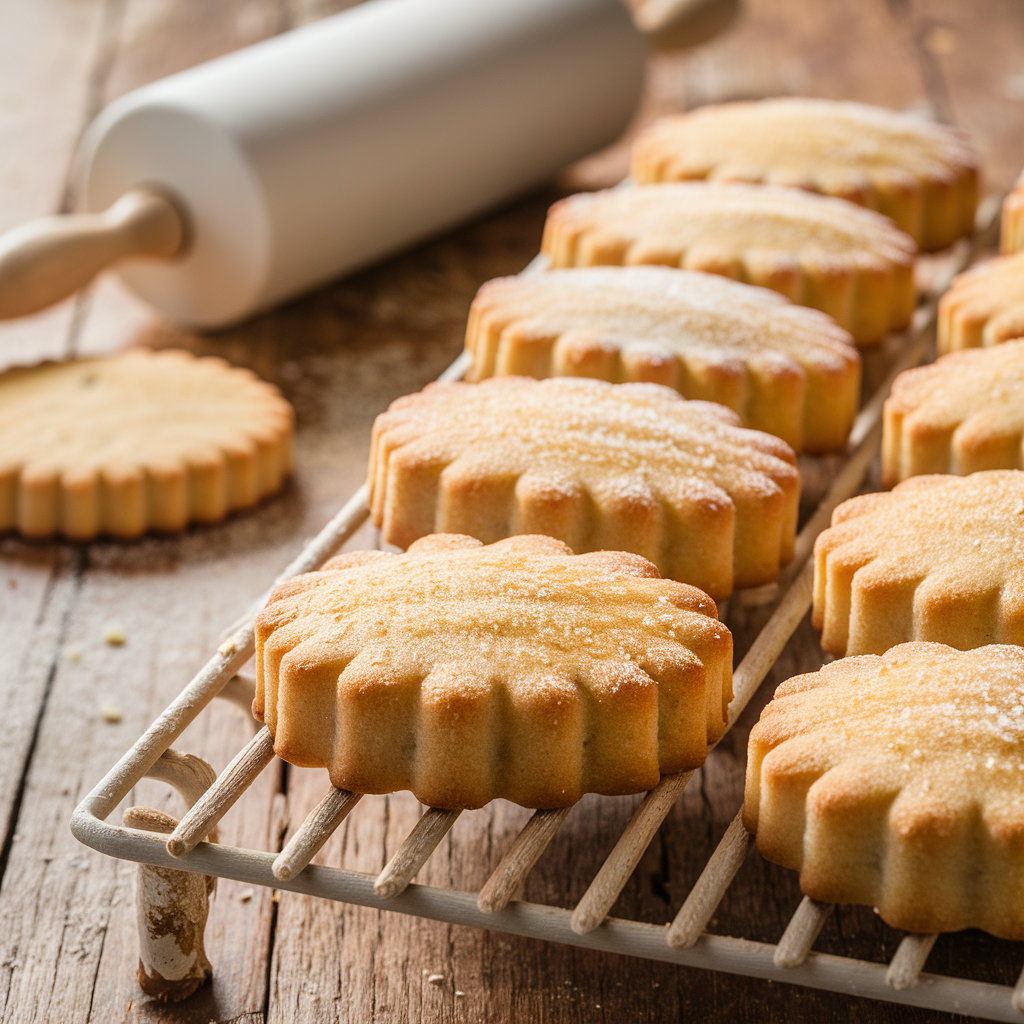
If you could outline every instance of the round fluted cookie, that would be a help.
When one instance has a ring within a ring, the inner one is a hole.
[[[474,357],[468,378],[476,381],[496,375],[519,374],[542,378],[559,376],[590,377],[616,382],[643,381],[668,385],[688,398],[718,402],[738,412],[746,426],[776,434],[798,451],[821,453],[843,447],[857,411],[861,362],[851,336],[823,313],[790,303],[776,293],[696,271],[650,266],[573,268],[493,280],[482,286],[471,307],[465,344]]]
[[[631,175],[637,183],[695,179],[759,182],[791,186],[835,196],[878,211],[890,217],[927,252],[944,248],[960,237],[971,234],[978,194],[978,159],[966,137],[956,129],[878,107],[858,103],[802,98],[782,98],[706,106],[688,113],[659,120],[639,136],[633,147]]]
[[[986,349],[970,349],[947,354],[932,364],[908,370],[897,377],[885,405],[882,459],[882,482],[887,488],[911,476],[933,473],[965,475],[988,469],[1023,469],[1022,436],[1024,432],[1024,338]]]
[[[1000,251],[1004,254],[1011,254],[1024,250],[1024,171],[1011,191],[1005,198],[1002,205],[1000,233]]]
[[[895,645],[912,640],[935,641],[965,650],[991,643],[1024,644],[1024,472],[1016,470],[978,472],[965,477],[939,475],[913,476],[887,493],[867,494],[849,500],[836,507],[830,527],[815,542],[813,626],[822,631],[822,649],[839,656],[884,652]]]
[[[614,551],[575,556],[563,543],[547,537],[517,537],[485,547],[470,537],[440,534],[417,541],[404,556],[372,551],[338,556],[323,569],[279,584],[256,622],[257,689],[253,713],[268,724],[277,754],[297,766],[326,767],[334,786],[366,794],[411,790],[422,803],[441,808],[473,808],[500,797],[531,807],[569,807],[584,793],[622,794],[649,790],[663,774],[693,768],[703,763],[708,742],[722,735],[731,690],[732,637],[716,616],[714,601],[695,588],[660,578],[655,567],[638,556]]]
[[[197,358],[185,351],[132,349],[111,358],[83,359],[8,370],[0,376],[0,529],[17,529],[27,537],[42,538],[57,534],[84,541],[102,533],[129,539],[150,530],[181,531],[189,522],[214,522],[277,491],[290,468],[293,412],[275,387],[217,357]]]
[[[1019,793],[1024,764],[1024,648],[997,644],[963,652],[934,642],[897,645],[883,656],[868,655],[844,659],[782,683],[750,734],[743,820],[765,858],[800,872],[801,890],[816,901],[872,905],[890,926],[921,934],[976,927],[1007,939],[1024,940],[1024,810]]]
[[[1024,253],[994,258],[973,267],[954,278],[951,286],[940,300],[938,311],[937,343],[939,352],[943,353],[961,349],[993,346],[1024,335]]]
[[[916,243],[884,216],[837,199],[790,188],[719,182],[683,182],[645,185],[575,195],[554,203],[548,214],[541,248],[556,267],[643,264],[662,264],[718,274],[781,292],[794,302],[827,312],[862,345],[877,344],[889,333],[908,325],[915,303],[913,276]]]
[[[576,551],[622,550],[645,556],[667,577],[696,586],[720,600],[736,587],[755,587],[775,581],[782,563],[792,557],[801,483],[793,450],[774,436],[742,428],[738,416],[718,404],[686,401],[675,392],[657,384],[611,384],[589,379],[498,377],[480,383],[431,384],[422,392],[399,399],[375,421],[369,470],[371,511],[387,542],[403,547],[430,533],[462,533],[489,543],[514,534],[544,534],[562,540]]]

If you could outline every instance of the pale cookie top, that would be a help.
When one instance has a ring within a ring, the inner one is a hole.
[[[451,460],[466,452],[484,472],[537,473],[556,481],[578,481],[594,492],[618,485],[628,489],[639,471],[658,486],[671,487],[693,476],[708,481],[728,491],[775,492],[780,484],[795,487],[799,478],[792,449],[777,437],[740,427],[740,416],[716,403],[686,400],[668,387],[645,383],[616,385],[584,378],[552,378],[539,381],[521,377],[498,377],[479,384],[455,383],[429,385],[422,393],[398,400],[379,418],[374,432],[398,430],[404,437],[411,433],[429,446],[433,457]]]
[[[957,276],[940,302],[938,330],[938,343],[940,351],[1000,344],[1010,339],[1024,336],[1024,251],[1013,255],[1003,256],[982,263]]]
[[[828,191],[837,178],[854,186],[879,181],[898,184],[913,178],[952,182],[966,168],[975,169],[978,160],[965,136],[955,129],[882,108],[858,103],[802,98],[783,98],[708,106],[657,122],[638,141],[633,177],[639,181],[673,178],[736,177]],[[661,173],[655,177],[651,173],[660,161]]]
[[[193,459],[202,461],[217,453],[249,453],[259,444],[273,444],[292,430],[293,410],[273,385],[261,381],[248,369],[234,368],[216,357],[196,358],[185,352],[172,350],[153,352],[136,348],[111,358],[85,359],[10,370],[0,376],[0,471],[20,470],[24,479],[55,474],[66,479],[90,476],[98,471],[113,473],[138,467],[176,468]]]
[[[932,364],[907,371],[896,378],[886,408],[905,416],[903,430],[909,430],[918,423],[940,431],[962,427],[962,431],[973,436],[1016,434],[1018,445],[1024,426],[1024,338],[986,349],[969,349],[947,354]]]
[[[852,336],[824,313],[791,303],[779,293],[707,273],[655,266],[587,267],[551,270],[539,275],[499,278],[482,286],[477,300],[484,313],[492,303],[499,303],[501,321],[515,322],[524,334],[572,334],[627,351],[694,356],[713,364],[737,359],[820,365],[838,371],[860,364]]]
[[[838,660],[813,673],[792,678],[780,686],[751,733],[751,748],[772,749],[774,758],[796,764],[803,755],[803,772],[813,764],[818,775],[847,773],[850,796],[867,803],[874,798],[903,791],[890,821],[897,830],[911,831],[915,816],[930,818],[976,815],[978,809],[997,837],[1002,828],[1021,830],[1023,812],[1020,791],[1024,760],[1024,649],[1014,645],[993,645],[963,652],[941,644],[916,642],[898,645],[883,655],[862,655]]]
[[[836,553],[848,543],[864,562],[874,559],[871,574],[907,580],[920,579],[927,589],[974,595],[1004,588],[1004,596],[1018,606],[1024,599],[1024,472],[1016,470],[978,472],[968,476],[925,475],[909,478],[888,493],[867,494],[842,503],[833,514],[832,526],[821,534],[815,548]]]
[[[797,263],[875,269],[881,260],[910,267],[917,249],[910,237],[898,229],[887,217],[839,199],[790,188],[732,183],[676,182],[577,194],[554,204],[549,214],[549,225],[569,226],[633,240],[621,263],[677,261],[681,253],[702,245],[719,252],[740,254],[749,259],[752,253],[785,255]]]
[[[566,677],[596,693],[641,684],[645,677],[640,662],[652,653],[687,658],[686,649],[720,649],[730,643],[728,630],[717,619],[716,603],[697,588],[660,578],[656,568],[642,557],[617,551],[576,555],[563,543],[543,536],[516,537],[487,546],[465,536],[435,535],[416,542],[404,556],[368,551],[360,565],[350,556],[340,556],[345,572],[326,570],[300,576],[277,587],[257,622],[261,635],[267,635],[262,672],[266,674],[268,657],[279,662],[288,651],[305,662],[322,656],[340,664],[360,653],[363,662],[397,665],[396,672],[422,676],[443,663],[466,665],[465,686],[521,677]]]

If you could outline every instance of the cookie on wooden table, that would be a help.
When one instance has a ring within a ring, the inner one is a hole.
[[[1005,939],[1024,940],[1024,809],[1019,789],[1024,765],[1024,648],[996,644],[964,652],[936,643],[906,643],[884,654],[847,658],[782,683],[750,734],[743,820],[765,858],[800,872],[801,891],[820,902],[872,905],[891,927],[924,934],[976,927]]]
[[[718,274],[781,292],[794,302],[827,312],[862,345],[878,344],[888,333],[907,327],[915,304],[913,273],[916,244],[888,218],[845,201],[791,188],[720,182],[683,182],[645,185],[575,195],[554,203],[548,214],[541,247],[556,267],[643,264],[662,264]]]
[[[932,364],[908,370],[897,377],[885,405],[882,457],[882,482],[887,488],[911,476],[933,473],[965,475],[986,469],[1023,469],[1022,435],[1024,431],[1024,338],[986,349],[970,349],[947,354]]]
[[[111,358],[84,359],[12,369],[0,375],[0,529],[16,529],[26,536],[40,539],[57,534],[76,540],[87,540],[101,534],[130,539],[150,530],[181,531],[191,522],[212,523],[277,491],[290,468],[293,412],[275,386],[259,380],[248,369],[234,368],[218,357],[196,358],[186,351],[133,349]]]
[[[991,643],[1024,644],[1024,471],[1001,470],[975,473],[965,477],[941,475],[913,476],[887,493],[866,494],[849,500],[836,507],[831,526],[816,539],[812,624],[822,631],[822,649],[837,656],[884,652],[897,644],[913,640],[935,641],[965,650]]]
[[[257,690],[253,711],[269,727],[277,754],[297,766],[326,767],[334,786],[366,794],[410,790],[426,805],[452,809],[478,807],[499,796],[530,807],[569,807],[584,793],[625,794],[650,789],[665,774],[701,765],[709,742],[722,734],[731,693],[732,634],[717,620],[714,601],[695,588],[660,578],[653,564],[622,551],[575,555],[563,544],[548,537],[517,537],[485,547],[470,537],[439,534],[418,541],[402,556],[372,550],[339,556],[320,570],[278,585],[256,623]]]
[[[385,540],[402,548],[433,532],[467,534],[487,543],[515,534],[545,534],[564,541],[576,551],[622,550],[645,556],[664,576],[694,585],[720,600],[736,588],[771,584],[793,552],[801,482],[792,449],[774,436],[742,428],[737,414],[712,403],[686,401],[670,389],[654,384],[610,384],[590,379],[501,377],[479,383],[431,384],[422,392],[399,399],[375,421],[369,470],[371,514]]]
[[[707,106],[688,113],[659,120],[640,135],[633,147],[631,176],[638,183],[700,179],[754,182],[793,186],[838,197],[886,214],[926,252],[944,248],[962,236],[971,234],[978,195],[978,159],[966,137],[956,129],[878,107],[858,103],[802,98],[778,98]]]
[[[594,377],[614,382],[643,381],[668,385],[689,398],[718,402],[741,414],[744,425],[778,435],[797,451],[828,452],[843,447],[856,414],[860,381],[860,359],[851,336],[825,314],[789,303],[776,293],[700,272],[650,266],[574,268],[493,280],[483,285],[472,304],[465,343],[474,360],[468,378],[476,381],[496,375],[523,374],[539,378],[555,376]]]
[[[1005,198],[1002,205],[1000,231],[1000,251],[1004,254],[1011,254],[1024,250],[1024,172],[1018,179],[1013,189]]]
[[[1024,335],[1024,252],[1013,255],[998,257],[980,264],[958,275],[940,301],[938,311],[937,342],[938,350],[943,353],[961,349],[993,346]]]

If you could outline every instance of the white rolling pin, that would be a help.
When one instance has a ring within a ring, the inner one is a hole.
[[[141,88],[109,105],[89,128],[77,158],[76,175],[87,211],[108,211],[93,217],[51,218],[16,230],[0,241],[0,316],[26,313],[83,285],[103,266],[127,256],[119,271],[135,292],[178,321],[203,328],[230,324],[440,231],[543,181],[560,168],[612,141],[627,127],[641,92],[647,46],[620,0],[372,0],[353,9]]]

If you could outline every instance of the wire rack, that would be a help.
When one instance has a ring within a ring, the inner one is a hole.
[[[609,917],[609,913],[657,831],[694,773],[667,775],[644,798],[574,910],[517,900],[526,878],[570,810],[537,810],[512,842],[478,894],[411,883],[458,817],[460,812],[428,808],[379,875],[309,863],[360,800],[359,794],[331,788],[278,854],[202,841],[273,759],[272,737],[263,726],[192,806],[169,837],[114,824],[107,819],[142,777],[168,779],[168,767],[178,756],[170,746],[217,696],[238,696],[237,673],[254,654],[253,611],[231,629],[215,655],[75,810],[70,827],[83,844],[115,858],[221,877],[399,913],[605,951],[1003,1021],[1024,1021],[1024,973],[1014,987],[922,972],[937,935],[905,935],[889,965],[812,952],[812,946],[833,907],[805,897],[776,945],[704,931],[754,843],[737,814],[672,923],[665,926]],[[746,603],[774,604],[774,610],[736,670],[728,724],[731,728],[758,688],[812,604],[812,546],[838,504],[857,492],[880,446],[882,406],[896,375],[926,359],[938,300],[954,274],[971,263],[995,219],[998,201],[989,201],[979,213],[975,240],[963,243],[935,265],[933,281],[883,381],[856,419],[839,472],[796,539],[794,558],[774,586],[737,596]],[[275,582],[316,569],[341,548],[370,515],[365,483]],[[465,352],[438,379],[460,380],[470,365]],[[523,273],[544,269],[539,256]]]

